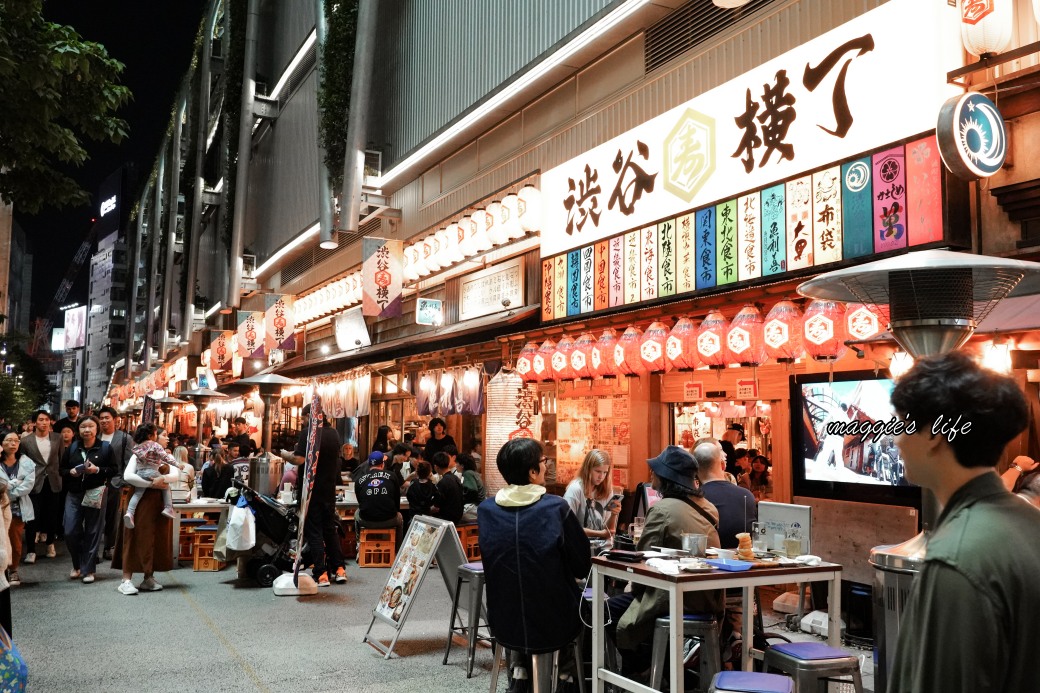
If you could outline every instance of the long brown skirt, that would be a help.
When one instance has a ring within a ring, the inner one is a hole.
[[[161,490],[148,489],[140,501],[135,514],[135,529],[124,528],[116,536],[116,543],[113,553],[112,568],[134,573],[148,574],[167,571],[173,569],[172,520],[162,515],[163,506]],[[120,502],[118,522],[122,523],[122,519],[135,487],[127,485],[123,487]]]

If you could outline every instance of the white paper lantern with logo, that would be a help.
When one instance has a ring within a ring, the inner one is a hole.
[[[438,247],[435,234],[431,234],[422,240],[422,247],[423,257],[427,274],[439,271],[440,267],[436,252]]]
[[[450,256],[449,243],[449,235],[447,229],[441,229],[435,233],[438,246],[438,261],[442,269],[450,267],[453,263]]]
[[[521,226],[519,218],[519,199],[516,193],[511,193],[503,198],[502,203],[502,223],[506,236],[508,240],[513,240],[521,238],[525,235],[525,231]]]
[[[407,281],[414,281],[418,279],[419,275],[417,269],[418,252],[414,245],[405,246],[404,253],[404,258],[402,272],[403,278]]]
[[[483,252],[491,249],[493,246],[488,234],[489,222],[494,223],[490,219],[486,209],[478,209],[470,216],[475,227],[474,240],[475,248],[477,252]]]
[[[476,253],[476,247],[475,238],[476,228],[470,215],[466,215],[457,222],[459,227],[460,250],[465,257],[470,257]]]
[[[462,252],[460,245],[459,234],[459,225],[456,223],[450,223],[446,229],[448,256],[451,265],[463,261],[465,257]]]
[[[993,53],[1000,53],[1008,49],[1011,44],[1014,14],[1014,0],[959,0],[960,24],[962,43],[968,52],[976,56]]]
[[[413,246],[417,249],[418,257],[416,263],[416,271],[420,277],[428,276],[431,272],[428,262],[428,253],[430,248],[425,238],[416,242]]]
[[[487,208],[487,219],[488,227],[487,231],[490,242],[495,246],[501,245],[509,240],[505,232],[503,221],[503,206],[501,202],[496,201],[489,204]]]
[[[518,192],[518,200],[519,222],[522,229],[528,233],[540,231],[541,221],[541,194],[539,190],[531,185],[527,185]]]
[[[1037,23],[1040,24],[1040,0],[1032,0],[1032,6],[1034,18]]]

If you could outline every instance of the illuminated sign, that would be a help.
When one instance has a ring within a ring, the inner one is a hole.
[[[105,216],[116,209],[117,203],[117,196],[114,195],[101,202],[100,210],[99,212],[101,217]]]

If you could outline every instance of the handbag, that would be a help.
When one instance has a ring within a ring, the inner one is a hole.
[[[105,488],[106,488],[103,484],[102,486],[85,490],[81,504],[83,507],[87,507],[95,509],[99,509],[103,507]]]
[[[23,657],[4,628],[0,627],[0,690],[16,693],[22,693],[27,690],[28,676],[28,670],[27,665]]]
[[[232,510],[229,518],[226,542],[226,549],[230,551],[248,551],[254,547],[256,538],[255,519],[252,509],[245,505],[237,505]]]

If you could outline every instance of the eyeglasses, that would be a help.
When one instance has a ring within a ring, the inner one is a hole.
[[[550,458],[547,456],[545,456],[544,455],[540,458],[539,463],[548,465],[547,464]]]

